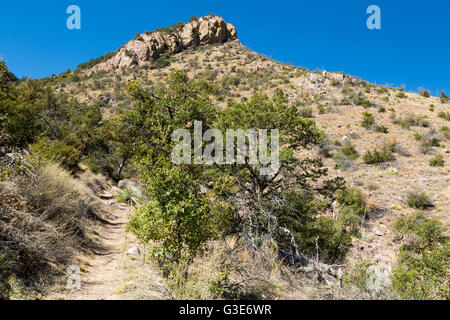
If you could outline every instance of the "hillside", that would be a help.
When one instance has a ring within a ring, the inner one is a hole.
[[[255,93],[262,93],[273,98],[279,88],[283,90],[289,105],[294,105],[302,118],[314,120],[317,128],[325,133],[325,139],[311,148],[296,149],[294,154],[300,157],[320,158],[330,177],[343,177],[349,187],[357,187],[366,201],[365,213],[360,222],[360,234],[352,239],[349,251],[345,258],[333,263],[325,259],[331,265],[344,265],[344,273],[362,262],[376,266],[375,273],[383,288],[391,284],[389,276],[396,267],[398,255],[405,242],[394,229],[399,217],[412,217],[418,211],[425,211],[427,218],[441,220],[447,236],[450,224],[450,145],[450,102],[444,95],[440,98],[430,96],[425,89],[418,94],[394,88],[370,83],[342,72],[313,71],[276,61],[250,50],[240,43],[236,29],[221,18],[212,15],[168,28],[140,34],[113,53],[79,66],[76,70],[38,81],[45,86],[49,86],[55,95],[76,98],[79,103],[99,106],[104,122],[135,108],[136,99],[125,92],[136,81],[146,92],[158,92],[156,88],[167,83],[167,78],[174,70],[183,70],[190,79],[203,79],[214,86],[211,97],[213,106],[223,111],[235,103],[247,103]],[[275,296],[279,298],[355,298],[353,294],[341,292],[339,283],[324,276],[327,288],[318,282],[319,276],[306,287],[300,287],[288,293],[282,291]],[[94,169],[117,180],[124,178],[136,178],[137,169],[124,159],[118,177],[113,168],[102,171],[106,161],[84,162]],[[422,206],[409,203],[410,194],[426,193],[430,205]],[[195,271],[214,268],[215,262],[199,257],[193,264]],[[221,241],[208,244],[212,253],[223,249]],[[336,214],[334,201],[324,214]]]

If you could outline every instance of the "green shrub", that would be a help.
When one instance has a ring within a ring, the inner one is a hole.
[[[419,209],[426,209],[434,206],[427,195],[423,192],[419,193],[414,193],[412,192],[408,194],[408,196],[406,202],[409,207]]]
[[[417,212],[412,215],[400,217],[394,224],[394,231],[400,235],[412,235],[413,237],[408,244],[409,249],[418,250],[446,241],[446,236],[444,235],[445,229],[441,222],[436,219],[428,219],[424,212]]]
[[[367,283],[370,277],[369,268],[372,264],[372,263],[366,261],[362,261],[352,266],[350,270],[344,274],[342,283],[344,287],[355,287],[363,291],[367,291]]]
[[[413,135],[413,136],[416,141],[421,141],[422,139],[422,134],[421,134],[417,132],[416,131]]]
[[[363,158],[364,163],[369,164],[377,164],[390,161],[395,160],[394,156],[393,156],[391,151],[389,150],[387,146],[386,146],[381,150],[374,149],[373,151],[368,150],[364,155]]]
[[[394,229],[398,235],[402,237],[406,235],[413,238],[402,246],[398,260],[392,276],[392,286],[399,299],[432,300],[440,299],[445,300],[450,300],[450,289],[448,281],[450,277],[450,243],[449,238],[444,235],[445,229],[441,222],[436,219],[429,219],[422,213],[417,213],[411,216],[402,217],[397,220]]]
[[[425,89],[420,88],[422,89],[419,90],[419,95],[423,96],[424,97],[429,98],[431,96],[429,91]]]
[[[140,33],[138,32],[136,32],[134,40],[143,41],[144,41],[144,40]]]
[[[139,189],[136,187],[132,185],[126,185],[121,192],[117,197],[117,201],[123,203],[129,204],[130,205],[134,205],[138,204],[141,200],[142,199],[142,195]]]
[[[339,80],[335,79],[334,78],[331,82],[331,85],[334,87],[338,87],[341,83]]]
[[[443,104],[447,103],[449,99],[447,95],[446,95],[444,91],[441,91],[440,98],[442,104],[443,102]]]
[[[396,96],[398,98],[402,98],[400,99],[407,98],[407,96],[403,90],[399,92]]]
[[[171,65],[168,55],[164,54],[162,55],[154,61],[155,67],[161,69],[159,68],[164,68]]]
[[[359,155],[354,146],[350,143],[347,144],[346,144],[340,149],[340,153],[346,157],[347,158],[353,160],[357,159],[359,156]]]
[[[373,106],[373,103],[367,99],[361,96],[358,96],[355,102],[356,105],[359,105],[365,108],[368,108]]]
[[[450,128],[446,126],[442,126],[440,130],[442,133],[446,138],[446,139],[450,139]]]
[[[431,248],[427,248],[418,253],[414,253],[407,250],[402,250],[398,259],[398,264],[393,273],[392,280],[393,287],[395,291],[400,299],[427,300],[449,300],[450,296],[448,282],[450,275],[449,269],[450,251],[450,241],[447,244],[437,245]]]
[[[375,131],[381,133],[386,133],[384,134],[388,133],[388,128],[384,126],[376,126],[375,129]]]
[[[424,154],[428,154],[432,149],[434,147],[439,147],[440,145],[440,138],[436,133],[434,129],[431,129],[429,133],[422,135],[420,140],[421,142],[419,149],[420,152]]]
[[[376,92],[378,92],[376,93],[380,95],[384,94],[388,94],[389,93],[389,89],[385,87],[379,87],[380,88],[377,88]]]
[[[115,52],[110,52],[106,54],[105,55],[95,59],[91,59],[89,62],[80,64],[75,70],[75,72],[83,70],[89,69],[100,63],[105,62],[112,58],[115,54]]]
[[[292,232],[295,238],[295,241],[302,250],[302,254],[306,256],[316,256],[318,252],[321,259],[330,262],[334,262],[342,259],[351,247],[352,240],[359,232],[359,226],[361,217],[358,215],[360,206],[358,194],[352,188],[341,194],[340,202],[340,209],[336,220],[322,214],[325,204],[315,199],[313,194],[305,192],[299,193],[290,191],[285,194],[284,201],[281,206],[277,206],[274,211],[279,220],[280,224]],[[292,240],[290,236],[284,236],[279,239],[279,246],[281,250],[289,250],[292,244]]]
[[[429,123],[426,119],[426,116],[407,116],[406,118],[402,119],[398,119],[394,120],[394,123],[399,125],[406,129],[408,129],[412,126],[423,127],[429,127]]]
[[[158,170],[153,170],[143,176],[146,187],[151,190],[152,201],[138,208],[135,214],[129,223],[130,229],[136,233],[141,241],[145,242],[154,241],[149,252],[150,256],[158,262],[165,274],[170,275],[173,266],[186,263],[203,250],[207,241],[214,238],[217,234],[211,213],[211,209],[205,196],[200,193],[199,185],[193,182],[189,172],[178,167],[171,167],[169,165]]]
[[[450,121],[450,112],[446,112],[442,111],[438,113],[438,117],[448,121]]]
[[[9,258],[7,252],[2,249],[4,248],[0,249],[0,300],[8,300],[10,296],[11,288],[10,279],[13,274],[13,263]]]
[[[363,120],[361,124],[362,127],[366,128],[366,129],[374,126],[375,125],[375,121],[373,116],[372,114],[367,112],[363,112]]]
[[[31,151],[37,154],[41,157],[47,160],[55,162],[59,164],[64,168],[70,171],[76,171],[78,168],[78,164],[81,159],[81,151],[75,147],[71,145],[66,144],[64,141],[58,140],[51,141],[47,138],[42,138],[37,142],[30,147]]]
[[[350,208],[352,212],[361,217],[363,217],[366,213],[366,203],[364,195],[356,188],[344,188],[337,193],[336,201],[342,206]]]
[[[193,17],[192,15],[189,21],[190,22],[198,21],[198,17],[194,15]]]
[[[445,162],[443,156],[441,155],[437,155],[429,161],[430,166],[436,167],[437,166],[443,167]]]
[[[317,106],[319,114],[323,114],[326,113],[326,110],[324,106],[323,105],[319,105]]]

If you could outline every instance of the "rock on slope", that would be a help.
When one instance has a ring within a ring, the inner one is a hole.
[[[188,47],[202,45],[221,43],[237,39],[237,33],[235,28],[232,24],[225,22],[223,18],[211,15],[208,15],[184,24],[180,23],[172,27],[165,30],[158,30],[154,32],[146,32],[132,40],[122,47],[118,49],[112,58],[93,67],[92,71],[103,71],[110,72],[118,69],[130,67],[134,65],[142,66],[147,65],[151,66],[155,60],[165,54],[171,54],[180,52]]]

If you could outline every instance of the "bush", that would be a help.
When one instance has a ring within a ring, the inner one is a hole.
[[[369,267],[373,264],[367,261],[362,261],[352,266],[350,270],[344,274],[343,281],[343,287],[355,287],[363,291],[367,291],[367,283],[370,278]]]
[[[450,112],[446,112],[442,111],[438,113],[438,117],[448,121],[450,121]]]
[[[168,55],[162,54],[164,55],[162,55],[154,61],[155,67],[159,69],[162,68],[164,68],[171,65]]]
[[[325,138],[320,145],[318,153],[323,157],[328,158],[332,157],[332,153],[331,152],[333,149],[335,144],[326,138]]]
[[[440,221],[436,219],[427,219],[423,213],[417,213],[412,216],[404,217],[399,218],[393,228],[400,237],[408,236],[409,241],[402,246],[396,267],[393,272],[392,279],[392,286],[399,299],[434,300],[439,299],[446,300],[450,299],[450,288],[447,281],[450,277],[450,243],[449,238],[444,235],[445,229]]]
[[[398,98],[402,98],[400,99],[407,98],[407,96],[403,90],[399,92],[396,96]]]
[[[340,153],[346,157],[347,158],[353,160],[357,159],[359,156],[358,152],[357,151],[354,146],[350,143],[347,143],[349,144],[345,144],[340,150]],[[339,155],[338,156],[339,158]]]
[[[423,96],[424,97],[429,98],[431,95],[429,91],[425,89],[422,89],[422,87],[419,91],[419,95]]]
[[[388,128],[384,126],[376,126],[375,129],[375,131],[381,133],[386,133],[384,134],[388,133]]]
[[[350,249],[353,237],[357,235],[359,231],[360,214],[360,199],[357,192],[353,188],[341,193],[339,214],[334,218],[323,215],[324,204],[316,200],[311,193],[286,192],[282,205],[273,209],[279,219],[280,225],[291,231],[294,237],[296,243],[302,250],[302,255],[309,256],[316,256],[318,247],[321,259],[328,262],[334,262],[343,258],[348,250]],[[292,238],[282,233],[278,241],[280,250],[290,251],[292,247]]]
[[[440,98],[442,104],[443,102],[443,104],[447,103],[449,99],[447,95],[446,95],[444,91],[441,91]]]
[[[356,98],[355,103],[355,104],[361,106],[365,108],[368,108],[373,106],[373,103],[371,102],[366,98],[360,95]]]
[[[443,167],[445,162],[443,156],[441,155],[437,155],[429,161],[430,166],[436,167],[437,166]]]
[[[394,120],[394,123],[399,125],[406,129],[408,129],[412,126],[423,127],[429,127],[429,123],[426,119],[426,116],[407,116],[406,118],[402,119],[398,119]]]
[[[450,241],[446,244],[438,245],[425,249],[418,253],[411,252],[407,250],[402,250],[398,259],[398,264],[396,268],[393,272],[392,281],[393,287],[395,291],[400,299],[427,300],[450,300],[450,295],[448,281],[450,274],[449,270],[450,248]]]
[[[414,193],[412,192],[408,194],[408,196],[406,202],[409,207],[419,209],[426,209],[434,206],[427,195],[423,192],[419,193]]]
[[[130,185],[126,185],[121,192],[117,197],[117,201],[123,203],[125,203],[131,205],[135,205],[139,203],[142,198],[142,195],[140,191],[137,187]]]
[[[450,139],[450,128],[446,126],[442,126],[440,130],[442,133],[446,138],[446,139]]]
[[[35,153],[44,159],[55,162],[59,164],[64,168],[70,171],[75,171],[79,168],[78,165],[81,159],[81,151],[74,146],[66,144],[64,141],[58,140],[51,141],[47,138],[42,138],[37,142],[30,147],[31,151]]]
[[[379,150],[375,149],[372,151],[368,151],[364,154],[363,159],[364,163],[369,164],[377,164],[390,161],[395,160],[391,150],[390,151],[386,145],[382,150]]]
[[[147,189],[151,189],[152,201],[138,208],[130,223],[130,229],[136,233],[142,242],[154,241],[154,245],[150,249],[149,253],[159,264],[165,274],[170,275],[172,268],[177,265],[187,263],[203,250],[207,241],[216,236],[214,225],[212,221],[211,210],[205,197],[200,193],[198,185],[193,182],[189,172],[177,167],[167,167],[157,171],[154,170],[143,177]]]
[[[89,69],[100,63],[105,62],[112,58],[115,54],[115,52],[110,52],[106,54],[105,55],[95,59],[91,59],[89,62],[80,64],[75,70],[75,72],[80,72],[78,71]]]
[[[433,147],[437,147],[440,146],[440,139],[439,134],[438,136],[433,128],[430,132],[420,137],[421,143],[419,149],[420,153],[426,154],[430,152]]]
[[[372,114],[367,112],[364,112],[363,115],[363,120],[361,124],[362,127],[366,128],[366,129],[374,126],[375,125],[375,121],[374,118]]]
[[[337,197],[336,199],[338,203],[342,206],[347,207],[352,209],[353,213],[361,217],[365,216],[366,212],[366,203],[364,195],[356,188],[344,188],[337,193]]]
[[[12,277],[13,273],[13,263],[10,259],[6,251],[5,252],[2,247],[2,249],[0,249],[0,300],[8,300],[10,295],[11,289],[10,278]]]
[[[445,229],[439,220],[435,219],[428,219],[423,212],[418,212],[412,215],[401,217],[395,222],[394,229],[395,232],[400,235],[410,235],[414,238],[409,239],[408,248],[414,250],[420,250],[438,243],[442,243],[448,238],[444,235]]]

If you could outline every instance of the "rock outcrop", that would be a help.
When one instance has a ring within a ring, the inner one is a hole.
[[[127,68],[135,65],[142,66],[146,65],[150,66],[154,65],[155,61],[163,55],[178,53],[187,48],[194,46],[223,43],[237,39],[237,33],[235,28],[232,24],[225,22],[223,18],[211,15],[192,20],[191,22],[184,24],[180,23],[172,27],[152,32],[147,32],[138,36],[116,51],[116,53],[108,60],[100,63],[92,67],[91,71],[102,71],[109,72],[123,68]]]

